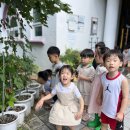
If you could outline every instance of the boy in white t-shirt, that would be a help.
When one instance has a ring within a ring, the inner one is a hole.
[[[47,54],[51,63],[53,64],[52,67],[52,73],[51,88],[53,88],[59,81],[59,72],[60,68],[64,65],[60,60],[60,52],[59,48],[55,46],[52,46],[47,50]],[[55,102],[57,100],[57,96],[54,96],[53,99]]]

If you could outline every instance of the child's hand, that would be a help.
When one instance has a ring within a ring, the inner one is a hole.
[[[79,112],[75,113],[75,119],[77,120],[81,119],[83,112]]]
[[[37,111],[42,108],[44,101],[43,99],[40,99],[36,105],[35,108],[36,112]]]
[[[31,80],[37,80],[37,76],[32,75],[28,78]]]
[[[83,80],[84,78],[84,76],[80,74],[79,73],[78,78],[79,80]]]
[[[118,112],[116,116],[116,120],[120,122],[122,122],[124,117],[124,114],[122,112]]]

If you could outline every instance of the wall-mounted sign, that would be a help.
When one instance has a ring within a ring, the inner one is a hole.
[[[68,15],[67,24],[68,22],[68,31],[75,32],[80,31],[78,32],[82,32],[84,29],[85,21],[85,17],[80,15],[77,15],[72,14]]]
[[[98,25],[98,18],[94,17],[93,17],[91,19],[91,30],[90,35],[97,35]]]

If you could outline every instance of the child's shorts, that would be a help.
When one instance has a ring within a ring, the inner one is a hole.
[[[123,122],[124,121],[120,122],[114,119],[110,118],[103,113],[101,113],[101,122],[104,124],[109,124],[110,128],[113,130],[123,130],[124,126]]]

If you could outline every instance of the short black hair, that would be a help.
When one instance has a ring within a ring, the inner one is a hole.
[[[100,47],[105,47],[105,43],[101,41],[102,42],[98,42],[95,46],[95,48]]]
[[[53,54],[58,54],[56,55],[60,56],[60,52],[59,48],[55,46],[53,46],[49,47],[49,49],[47,51],[47,53],[48,55]]]
[[[49,69],[44,70],[48,72],[48,76],[52,76],[52,71],[53,70]]]
[[[47,71],[39,71],[38,73],[38,77],[44,79],[42,80],[47,81],[48,79],[49,74],[48,73]]]
[[[68,69],[71,73],[73,76],[74,72],[73,68],[69,65],[64,65],[60,68],[59,72],[59,76],[60,75],[63,69]]]
[[[108,52],[110,49],[107,47],[100,47],[97,52],[99,56],[101,56]]]
[[[106,53],[105,53],[103,57],[103,59],[104,63],[106,59],[112,55],[114,55],[118,56],[118,57],[122,63],[123,61],[123,55],[120,50],[110,49],[112,50],[110,50]]]
[[[94,56],[94,54],[93,50],[89,49],[85,49],[80,53],[80,57],[86,57],[93,58]]]

